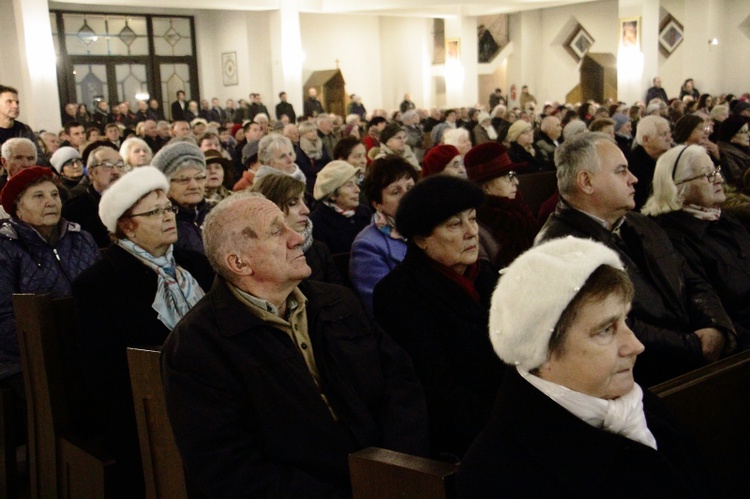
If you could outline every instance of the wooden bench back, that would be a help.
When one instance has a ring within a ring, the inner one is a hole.
[[[353,499],[394,499],[398,498],[421,499],[447,499],[455,497],[455,476],[459,465],[432,460],[375,447],[370,447],[349,455],[349,464]]]
[[[694,438],[711,465],[720,484],[725,485],[727,493],[731,495],[733,491],[747,490],[747,471],[750,467],[750,351],[746,351],[652,387],[651,391],[661,397]]]
[[[182,461],[176,445],[168,417],[160,370],[160,347],[154,348],[128,348],[127,353],[144,473],[146,488],[146,497],[150,499],[178,499],[188,497]]]
[[[104,484],[114,462],[104,457],[96,446],[75,435],[76,423],[82,420],[87,407],[82,377],[78,368],[78,354],[75,346],[73,301],[70,297],[53,300],[49,295],[13,294],[13,303],[24,377],[28,418],[28,433],[32,498],[82,497],[87,494],[105,497]]]

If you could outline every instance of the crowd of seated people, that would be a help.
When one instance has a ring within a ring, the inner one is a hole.
[[[44,292],[75,297],[81,364],[92,399],[92,424],[132,475],[140,466],[125,352],[127,346],[165,343],[163,373],[170,416],[187,471],[206,494],[226,498],[245,494],[329,497],[348,495],[345,454],[372,445],[459,463],[483,427],[494,424],[491,406],[504,383],[529,383],[546,394],[543,378],[576,391],[579,387],[542,375],[549,361],[565,351],[550,341],[545,358],[508,373],[510,354],[491,342],[491,293],[519,257],[566,235],[593,240],[608,249],[599,262],[626,271],[616,298],[633,304],[623,323],[633,334],[634,381],[646,388],[750,347],[750,270],[741,255],[750,253],[750,96],[697,94],[690,79],[677,99],[669,99],[657,78],[646,102],[558,103],[539,105],[526,88],[523,107],[512,107],[503,99],[491,108],[367,110],[358,96],[349,116],[328,115],[311,88],[298,115],[283,91],[273,114],[254,92],[249,101],[189,100],[181,90],[166,116],[157,100],[64,107],[61,132],[37,131],[19,121],[18,91],[0,84],[0,325],[0,381],[24,396],[11,302],[12,292]],[[557,188],[541,206],[530,206],[521,191],[539,175],[556,176]],[[570,295],[548,325],[564,336],[577,320],[564,309],[580,299]],[[472,462],[487,454],[487,436]],[[651,446],[643,430],[635,441]]]

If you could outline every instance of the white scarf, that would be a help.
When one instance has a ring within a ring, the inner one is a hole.
[[[494,127],[490,124],[490,125],[481,127],[485,129],[488,135],[489,139],[495,141],[498,137],[498,135]]]
[[[696,218],[700,220],[709,221],[719,221],[721,214],[721,208],[710,208],[704,207],[697,205],[691,204],[687,204],[682,206],[682,211],[690,214]]]
[[[299,146],[310,159],[316,160],[322,158],[322,149],[323,145],[321,140],[317,138],[313,141],[303,136],[300,140]]]
[[[266,165],[261,165],[255,173],[254,178],[254,182],[265,176],[271,174],[281,174],[290,176],[306,184],[306,178],[304,173],[295,163],[295,168],[293,172],[289,173],[280,170],[274,167]]]
[[[643,392],[638,384],[634,384],[633,389],[626,394],[613,400],[606,400],[581,393],[543,379],[517,367],[519,374],[532,385],[572,414],[591,426],[613,433],[618,434],[657,450],[656,440],[648,428],[643,408]]]

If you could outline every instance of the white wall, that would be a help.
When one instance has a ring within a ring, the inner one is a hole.
[[[432,19],[397,17],[381,17],[379,29],[381,67],[382,75],[393,75],[382,78],[381,95],[381,107],[387,110],[396,110],[403,99],[404,94],[411,93],[412,99],[419,106],[429,107],[432,101],[430,79],[430,69],[432,58]]]

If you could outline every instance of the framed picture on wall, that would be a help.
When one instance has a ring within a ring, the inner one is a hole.
[[[676,49],[680,45],[684,38],[683,31],[683,25],[669,13],[660,23],[659,42],[659,49],[664,57],[669,57]]]
[[[446,38],[446,51],[445,49],[446,57],[446,62],[452,60],[457,61],[460,57],[460,38]]]
[[[619,33],[620,45],[621,48],[633,48],[640,49],[640,41],[641,17],[634,17],[632,18],[624,18],[619,20],[619,25],[620,29]]]
[[[563,45],[566,50],[577,62],[581,61],[586,53],[593,44],[595,40],[593,38],[585,29],[582,25],[577,24]]]
[[[222,63],[222,68],[223,86],[229,86],[238,85],[238,78],[236,64],[236,58],[237,60],[236,52],[221,53]]]

